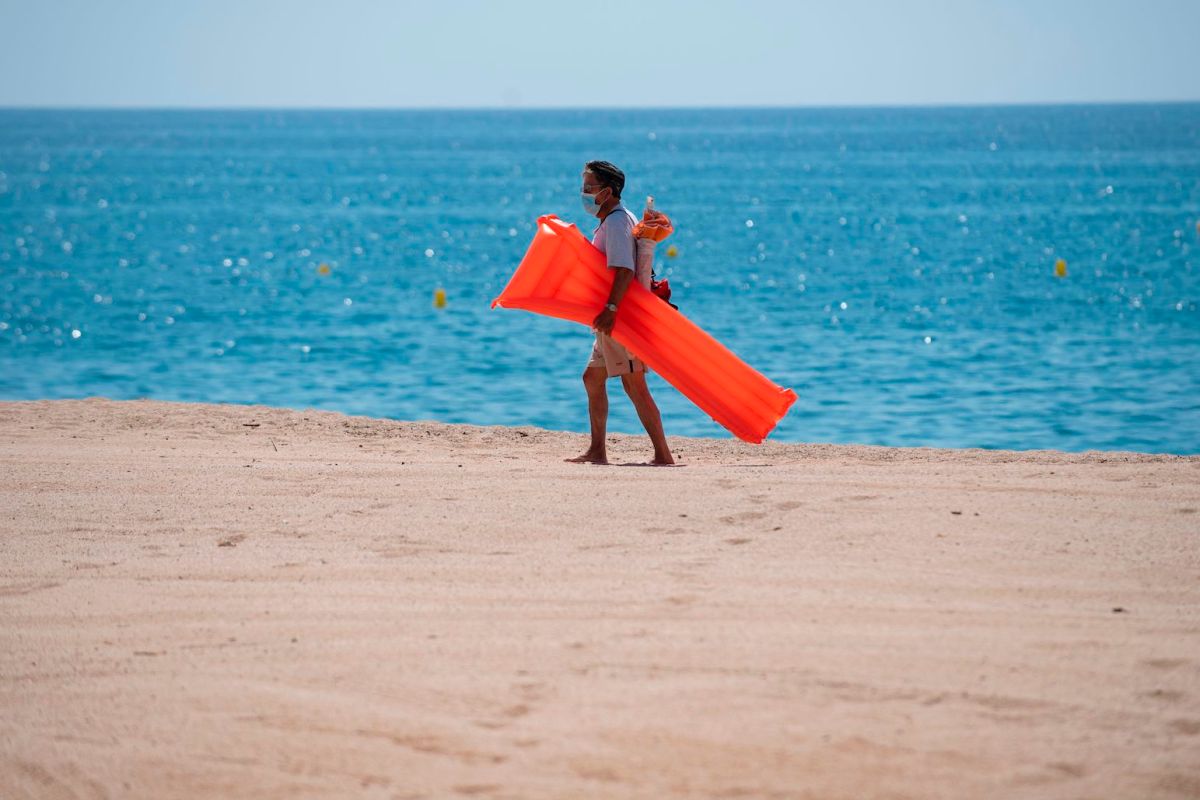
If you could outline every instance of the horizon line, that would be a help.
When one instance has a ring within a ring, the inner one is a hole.
[[[734,104],[716,105],[688,104],[666,105],[429,105],[257,105],[253,104],[207,105],[149,105],[127,104],[100,105],[36,104],[32,105],[0,104],[0,111],[77,111],[92,112],[107,111],[122,112],[145,111],[201,112],[224,111],[332,112],[337,111],[380,112],[462,112],[485,111],[534,112],[561,111],[740,111],[763,110],[914,110],[1020,108],[1179,105],[1198,105],[1200,101],[1198,97],[1193,99],[1055,100],[984,102],[874,103],[812,104]]]

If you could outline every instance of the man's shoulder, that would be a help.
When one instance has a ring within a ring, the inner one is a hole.
[[[614,230],[631,231],[637,221],[635,216],[628,209],[623,206],[619,206],[604,219],[604,226]]]

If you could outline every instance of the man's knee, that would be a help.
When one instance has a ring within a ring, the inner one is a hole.
[[[587,367],[582,375],[582,380],[585,386],[590,392],[604,389],[607,376],[605,370],[601,368]]]
[[[634,372],[628,374],[622,375],[622,384],[627,394],[631,397],[649,396],[649,390],[646,381],[644,372]]]

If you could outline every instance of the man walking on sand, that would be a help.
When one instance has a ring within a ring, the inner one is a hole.
[[[632,232],[637,218],[620,203],[625,181],[624,173],[613,164],[603,161],[589,161],[583,171],[582,200],[585,211],[601,220],[591,242],[606,256],[609,269],[614,272],[613,285],[605,306],[594,320],[595,342],[582,378],[587,393],[591,435],[590,445],[584,454],[566,461],[577,463],[607,464],[606,431],[608,412],[607,379],[619,376],[626,393],[631,400],[654,448],[652,465],[672,465],[674,461],[666,441],[660,414],[647,386],[645,365],[611,337],[623,297],[632,281],[637,280],[649,290],[651,283],[651,271],[647,264],[644,275],[637,274],[636,243]]]

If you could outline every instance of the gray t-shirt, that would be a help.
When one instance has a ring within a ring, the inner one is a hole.
[[[599,225],[593,235],[592,244],[605,254],[609,268],[622,268],[636,271],[637,257],[636,242],[631,232],[638,219],[622,205],[618,205]],[[648,288],[650,284],[650,277],[647,270],[647,275],[636,274],[636,279]]]

